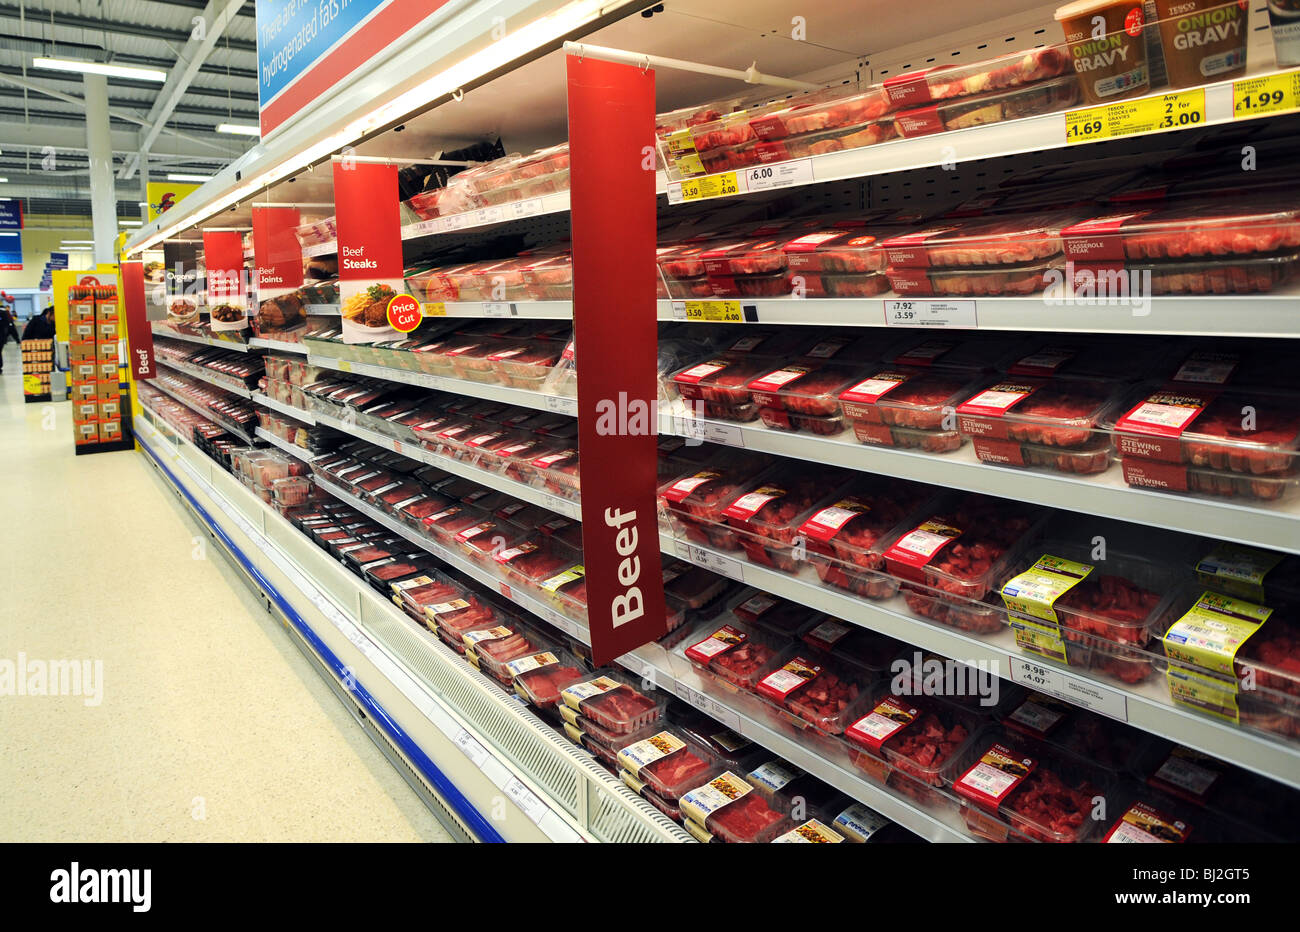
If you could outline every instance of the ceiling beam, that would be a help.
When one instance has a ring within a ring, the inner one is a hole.
[[[42,55],[49,53],[53,44],[50,40],[34,36],[26,36],[0,29],[0,38],[7,50]],[[114,52],[112,57],[113,63],[130,64],[166,70],[174,63],[172,59]],[[256,81],[258,76],[255,68],[244,68],[208,63],[200,68],[201,73],[219,75]],[[59,40],[58,49],[66,53],[70,50],[85,50],[97,57],[108,58],[109,52],[105,45]],[[156,84],[145,82],[151,87],[156,88]],[[124,85],[137,82],[123,81]],[[243,53],[239,53],[241,57],[250,57]]]
[[[179,104],[173,110],[177,113],[211,118],[222,121],[246,119],[256,120],[258,113],[257,108],[207,107],[189,104]],[[110,96],[109,100],[110,104],[143,114],[147,101],[133,100]],[[26,92],[18,88],[12,88],[0,83],[0,98],[23,98]],[[34,101],[27,108],[35,115],[46,113],[57,116],[64,115],[66,111],[47,110]]]
[[[209,0],[201,16],[206,25],[202,38],[196,38],[193,33],[179,54],[147,117],[150,123],[142,134],[139,150],[142,154],[149,152],[154,142],[165,128],[168,119],[177,108],[191,82],[232,19],[244,4],[244,0]],[[119,175],[122,180],[130,180],[138,166],[138,160],[129,160]]]
[[[56,154],[67,152],[86,153],[86,139],[84,126],[69,126],[34,124],[25,122],[17,113],[19,119],[9,120],[0,118],[0,140],[4,140],[4,149],[21,148],[43,152],[47,146],[52,147]],[[214,155],[213,146],[205,140],[201,143],[190,136],[160,138],[151,157],[190,157],[211,162],[227,162],[238,157],[244,151],[232,138],[215,137],[225,144],[218,153]],[[128,155],[138,151],[138,134],[134,131],[114,128],[112,135],[113,152]],[[79,117],[75,117],[77,123],[85,122]]]
[[[0,82],[6,82],[78,106],[84,111],[85,104],[83,98],[52,90],[34,82],[8,75],[0,75]],[[147,121],[126,111],[110,107],[109,115],[124,121],[136,123],[143,126],[149,126]],[[171,128],[166,128],[162,131],[181,138],[187,138],[191,141],[215,149],[224,150],[225,147],[198,138]]]
[[[56,29],[72,29],[113,34],[128,35],[182,46],[189,41],[191,33],[184,30],[166,29],[147,24],[137,24],[64,13],[55,14],[52,20],[37,19],[25,13],[22,7],[0,4],[0,18],[38,24],[43,27],[52,25]],[[256,52],[256,40],[227,39],[223,46],[236,50]]]
[[[258,102],[257,92],[191,85],[186,92],[194,96],[228,98],[232,100]],[[39,75],[41,82],[56,85],[69,85],[79,89],[82,84],[82,77],[70,73],[41,71]],[[120,90],[139,90],[157,93],[158,84],[153,82],[119,79],[114,79],[113,88]],[[0,74],[37,77],[22,66],[0,65]],[[115,61],[123,63],[120,55]],[[159,65],[167,65],[160,61]]]

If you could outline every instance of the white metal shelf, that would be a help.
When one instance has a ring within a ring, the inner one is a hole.
[[[565,191],[477,209],[407,224],[401,228],[402,240],[408,240],[446,233],[477,229],[515,220],[550,214],[566,212],[570,209],[569,191]]]
[[[501,689],[471,667],[302,534],[183,437],[172,439],[146,422],[142,440],[147,453],[173,473],[256,563],[258,571],[290,598],[320,638],[466,796],[484,815],[490,813],[507,840],[572,842],[628,835],[635,841],[689,842],[689,836],[630,792]],[[568,799],[550,795],[547,786],[561,788]],[[510,801],[509,811],[498,809],[502,794]]]
[[[188,399],[155,380],[146,383],[151,387],[165,394],[207,420],[250,444],[254,443],[254,437],[242,429],[218,419],[214,416],[214,412]]]
[[[254,430],[257,437],[270,443],[288,454],[308,463],[312,462],[315,458],[315,454],[295,444],[291,444],[267,430],[259,427]]]
[[[581,518],[580,505],[575,501],[555,495],[497,473],[482,469],[469,463],[432,453],[418,444],[404,442],[355,424],[324,415],[317,415],[317,423],[368,441],[382,448],[390,449],[406,457],[436,466],[446,471],[504,492],[522,500],[530,502],[571,518]]]
[[[200,366],[191,366],[164,358],[157,358],[156,363],[161,366],[206,383],[242,398],[251,399],[253,393],[246,385],[232,383],[225,380],[219,375],[211,372]]]
[[[1104,473],[1090,478],[981,463],[969,443],[953,453],[939,454],[858,443],[850,430],[836,438],[666,413],[661,415],[661,432],[710,441],[751,450],[889,476],[899,476],[942,487],[955,488],[1052,507],[1300,554],[1300,495],[1276,505],[1205,498],[1131,487],[1125,483],[1118,463]]]
[[[243,352],[249,352],[249,345],[245,343],[186,333],[171,328],[164,326],[153,326],[154,337],[163,337]]]
[[[308,304],[304,306],[304,311],[308,316],[317,315],[339,316],[341,305],[335,304]]]
[[[425,373],[380,366],[309,353],[308,361],[310,365],[376,378],[401,384],[417,385],[431,389],[562,414],[577,416],[577,399],[572,397],[553,395],[496,385],[430,375]]]
[[[661,534],[662,550],[763,590],[964,663],[979,665],[1002,678],[1026,683],[1024,664],[1036,665],[1048,671],[1047,683],[1027,682],[1035,688],[1053,692],[1070,702],[1118,717],[1140,729],[1174,740],[1300,789],[1300,745],[1284,743],[1172,705],[1160,675],[1137,687],[1125,687],[1049,664],[1018,650],[1009,627],[992,637],[972,637],[957,630],[919,620],[909,612],[901,596],[874,603],[820,584],[810,567],[797,576],[753,564],[711,548],[700,546]]]
[[[317,423],[315,416],[310,412],[276,400],[260,392],[253,391],[250,397],[254,403],[282,413],[310,426]]]
[[[1275,293],[1243,295],[1178,295],[1150,296],[1148,306],[1134,307],[1120,304],[1048,303],[1043,296],[934,299],[901,297],[889,292],[877,297],[844,299],[830,298],[797,299],[792,297],[751,299],[737,298],[696,301],[658,300],[659,320],[688,320],[688,303],[716,317],[724,302],[740,305],[746,323],[822,326],[875,327],[898,326],[887,323],[886,304],[892,301],[909,301],[918,306],[963,304],[974,308],[977,329],[1061,333],[1098,333],[1300,338],[1300,288],[1290,286]]]
[[[425,304],[425,317],[489,318],[514,317],[525,319],[558,320],[572,320],[572,301],[518,301],[514,302],[452,302]]]
[[[1052,113],[910,138],[900,138],[865,147],[841,150],[799,159],[754,166],[732,172],[702,176],[706,190],[714,187],[723,176],[735,175],[734,193],[711,198],[682,198],[682,181],[668,181],[661,171],[656,188],[667,195],[669,204],[691,203],[762,192],[961,163],[981,159],[1054,150],[1078,144],[1066,141],[1066,111]],[[1233,81],[1221,81],[1204,86],[1206,120],[1184,127],[1120,137],[1127,139],[1233,122]],[[1135,100],[1162,98],[1168,91],[1163,90]],[[1090,157],[1089,149],[1080,149],[1080,158]]]
[[[260,337],[252,337],[249,341],[249,346],[253,348],[260,348],[280,352],[300,355],[304,355],[308,352],[301,343],[282,341]]]

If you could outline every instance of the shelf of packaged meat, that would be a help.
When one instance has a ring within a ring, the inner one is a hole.
[[[657,179],[657,192],[667,195],[669,204],[691,203],[712,197],[725,197],[911,170],[959,161],[964,162],[1028,152],[1042,152],[1079,144],[1067,137],[1067,110],[904,138],[900,138],[783,161],[777,161],[673,182],[661,171]],[[1214,82],[1204,86],[1205,120],[1190,124],[1199,127],[1233,121],[1233,81]],[[1159,101],[1166,95],[1164,91],[1124,101],[1128,106],[1140,106],[1143,100]]]
[[[891,636],[946,658],[954,658],[1031,688],[1055,694],[1066,700],[1233,762],[1300,789],[1300,744],[1281,742],[1173,705],[1163,676],[1152,676],[1136,686],[1094,677],[1040,660],[1018,649],[1013,629],[1003,626],[988,636],[974,637],[952,627],[925,622],[910,612],[902,594],[874,602],[824,586],[811,568],[792,574],[760,566],[719,550],[664,534],[660,538],[663,551],[809,608]]]
[[[498,490],[571,518],[581,518],[580,502],[552,494],[535,487],[477,467],[467,462],[436,454],[415,444],[395,440],[391,437],[324,415],[317,415],[316,423],[332,428],[409,457]]]
[[[302,423],[313,425],[317,423],[314,415],[310,412],[276,400],[260,392],[253,391],[250,396],[254,403],[271,409],[294,418]]]
[[[278,352],[305,355],[308,350],[300,343],[283,341],[260,337],[252,337],[249,341],[249,347],[271,350]]]
[[[152,327],[154,335],[174,339],[237,351],[248,352],[249,344],[241,341],[221,339],[199,334],[189,333],[160,322],[155,322]]]
[[[549,214],[567,212],[570,208],[569,190],[549,194],[418,221],[404,225],[401,232],[403,240],[418,238],[455,231],[460,231],[489,226],[504,222]]]
[[[688,837],[535,717],[531,712],[408,618],[362,578],[346,569],[180,434],[145,424],[139,435],[144,448],[221,528],[261,575],[259,586],[270,586],[306,620],[315,639],[337,657],[336,678],[351,670],[358,685],[382,706],[380,718],[395,723],[496,831],[508,841],[689,841]],[[503,794],[512,802],[504,822],[490,818]]]
[[[426,550],[456,569],[495,591],[499,591],[523,608],[571,635],[577,636],[585,630],[580,623],[563,615],[552,606],[517,589],[513,589],[478,564],[466,558],[462,552],[446,547],[403,524],[318,475],[312,478],[317,485],[337,498],[348,503],[370,518],[410,541],[421,549]]]
[[[974,842],[956,814],[926,809],[866,778],[852,762],[849,753],[840,743],[812,741],[775,721],[771,709],[753,694],[724,691],[700,675],[684,657],[657,644],[649,644],[624,656],[617,661],[628,669],[709,715],[731,730],[752,741],[931,842]]]
[[[208,383],[229,393],[244,398],[252,398],[252,392],[243,384],[220,376],[201,366],[193,366],[160,358],[156,360],[157,365],[173,370],[191,378]]]
[[[311,452],[295,444],[290,443],[259,426],[254,432],[257,437],[268,442],[295,457],[309,463],[315,458]]]
[[[902,476],[933,485],[984,493],[1011,499],[1285,551],[1300,553],[1300,503],[1294,496],[1273,504],[1244,498],[1209,498],[1133,487],[1125,483],[1124,472],[1117,463],[1098,475],[1077,475],[1000,466],[981,461],[970,444],[939,455],[918,450],[856,442],[852,431],[828,436],[663,413],[660,432],[872,473]]]
[[[214,423],[250,444],[254,442],[253,436],[247,432],[215,417],[214,412],[188,399],[160,382],[155,380],[147,383],[152,387],[174,399],[174,400]]]
[[[490,384],[433,376],[424,373],[389,368],[312,354],[308,358],[309,365],[366,376],[409,385],[413,384],[432,389],[556,413],[577,416],[577,401],[575,397],[560,396]]]
[[[917,315],[908,320],[944,321],[946,330],[972,326],[981,330],[1101,333],[1300,337],[1300,316],[1294,312],[1300,289],[1293,286],[1274,292],[1249,295],[1248,299],[1229,295],[1149,295],[1131,302],[1126,298],[1117,298],[1114,303],[1058,300],[1055,304],[1041,296],[933,299],[901,297],[890,291],[873,298],[800,298],[718,299],[689,302],[659,299],[658,320],[723,320],[727,304],[739,304],[743,323],[870,327],[894,326],[890,313],[905,310]]]

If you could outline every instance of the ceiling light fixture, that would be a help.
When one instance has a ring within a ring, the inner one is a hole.
[[[220,133],[255,137],[260,135],[260,127],[255,125],[224,123],[216,125],[216,132]]]
[[[167,180],[172,181],[201,183],[210,180],[214,176],[182,173],[167,173]]]
[[[164,83],[167,77],[166,72],[154,69],[130,66],[102,64],[97,62],[69,59],[37,57],[33,59],[33,67],[51,70],[107,76]]]
[[[139,227],[143,225],[143,221],[139,220],[119,220],[119,226],[126,227]]]

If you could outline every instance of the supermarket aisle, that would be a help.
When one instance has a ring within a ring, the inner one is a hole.
[[[17,353],[6,351],[0,412],[0,542],[0,663],[57,659],[102,661],[102,702],[88,706],[86,697],[0,696],[0,841],[450,841],[448,836],[365,735],[220,554],[194,559],[198,526],[137,452],[73,457],[68,405],[23,405]]]

